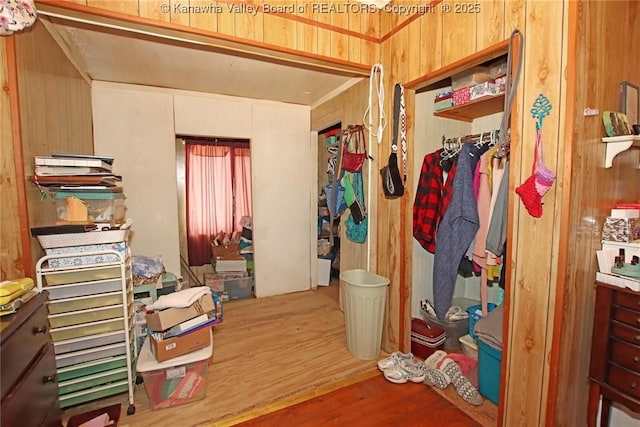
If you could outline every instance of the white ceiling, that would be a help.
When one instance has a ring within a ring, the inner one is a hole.
[[[59,19],[47,19],[46,26],[82,74],[93,80],[143,85],[267,100],[314,106],[336,95],[362,79],[354,73],[320,71],[286,64],[281,60],[240,56],[194,43],[166,39]]]

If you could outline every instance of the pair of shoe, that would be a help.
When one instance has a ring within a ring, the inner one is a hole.
[[[445,320],[450,321],[455,321],[467,319],[469,318],[469,315],[467,311],[458,306],[451,306],[448,310],[445,315]]]
[[[383,373],[386,380],[398,384],[402,384],[408,381],[419,383],[423,382],[425,378],[425,366],[423,362],[419,360],[415,360],[413,354],[409,353],[403,353],[398,351],[383,359],[378,362],[378,367]]]
[[[429,315],[435,318],[437,318],[438,317],[436,313],[434,305],[427,299],[420,301],[421,307],[421,309]]]

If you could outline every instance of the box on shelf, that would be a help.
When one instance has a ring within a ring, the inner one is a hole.
[[[489,68],[485,66],[477,66],[472,68],[456,74],[451,77],[451,88],[456,91],[464,87],[467,87],[486,82],[486,81],[490,79]]]
[[[454,100],[453,95],[444,98],[438,99],[434,103],[434,111],[439,111],[444,109],[453,107],[454,105]]]
[[[58,222],[82,222],[84,221],[106,223],[123,223],[125,219],[125,196],[121,193],[87,192],[54,192],[54,198]]]
[[[472,86],[470,90],[470,99],[471,101],[485,97],[489,97],[493,96],[498,95],[499,89],[496,85],[494,81],[489,80],[489,81],[476,85]]]
[[[489,78],[494,79],[498,77],[507,73],[507,61],[506,57],[490,63],[488,67],[489,69]]]
[[[505,92],[506,86],[506,75],[502,75],[504,76],[500,76],[496,77],[494,81],[498,91],[498,93],[502,93]]]
[[[497,405],[499,398],[501,362],[502,351],[496,349],[483,342],[481,339],[477,339],[478,351],[478,369],[479,393]]]
[[[633,242],[640,239],[640,218],[622,218],[606,217],[602,233],[602,240],[621,242]]]
[[[200,349],[208,347],[211,343],[211,326],[198,328],[185,333],[182,335],[160,340],[153,333],[149,335],[151,352],[158,362],[163,362],[173,358],[187,354]]]
[[[611,209],[611,214],[610,216],[614,218],[639,218],[640,216],[640,209],[614,208],[615,209]]]
[[[470,88],[471,87],[462,87],[464,88],[457,89],[454,93],[453,97],[454,101],[454,106],[465,105],[463,104],[469,103],[471,99]]]
[[[145,340],[138,358],[136,370],[142,377],[150,406],[153,410],[181,405],[202,399],[206,396],[208,364],[208,360],[212,354],[213,346],[209,330],[207,329],[209,336],[209,345],[199,350],[162,362],[158,362],[151,353],[150,344],[150,339]]]
[[[50,268],[57,268],[71,266],[75,266],[91,264],[98,264],[112,262],[117,262],[121,259],[115,254],[101,254],[99,255],[92,255],[57,258],[51,258],[48,262]],[[111,243],[92,245],[87,245],[58,248],[51,248],[45,249],[46,255],[77,254],[107,250],[114,250],[126,257],[126,242]]]
[[[169,308],[162,310],[147,312],[145,316],[149,330],[154,331],[164,331],[178,324],[191,319],[205,313],[212,312],[215,308],[213,298],[211,293],[207,293],[201,297],[195,303],[188,307],[182,308]]]
[[[444,329],[436,325],[418,318],[412,318],[411,327],[411,353],[420,358],[425,359],[427,358],[437,350],[443,350],[446,337],[446,333]]]

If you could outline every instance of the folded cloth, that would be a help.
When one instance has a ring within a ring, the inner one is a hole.
[[[501,304],[482,318],[476,322],[474,332],[477,338],[481,340],[486,344],[496,349],[501,351],[503,346],[502,340],[503,320],[504,306]]]
[[[184,308],[190,306],[204,295],[211,293],[210,287],[205,286],[189,288],[160,296],[153,304],[145,306],[147,311],[160,310],[167,308]]]

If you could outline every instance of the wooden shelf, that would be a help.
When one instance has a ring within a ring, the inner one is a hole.
[[[486,98],[477,99],[468,103],[461,105],[434,112],[434,116],[468,122],[472,122],[476,118],[500,112],[504,110],[504,93],[498,95]]]

